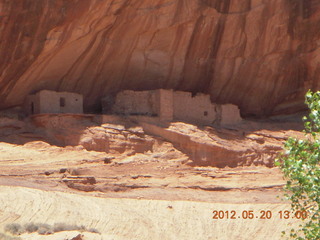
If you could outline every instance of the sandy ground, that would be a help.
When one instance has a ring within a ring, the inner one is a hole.
[[[83,125],[75,126],[73,122],[56,135],[52,134],[55,129],[51,129],[50,135],[43,135],[44,129],[27,130],[17,127],[7,133],[8,126],[4,132],[6,141],[0,141],[0,237],[8,224],[17,223],[23,225],[27,223],[53,224],[58,223],[82,225],[88,228],[96,228],[100,233],[69,231],[47,235],[23,234],[19,238],[32,240],[43,239],[79,240],[84,239],[193,239],[281,239],[281,232],[296,226],[300,222],[291,212],[290,219],[281,219],[279,211],[290,211],[290,204],[283,200],[282,188],[285,182],[279,169],[262,166],[215,167],[195,165],[188,155],[179,150],[171,143],[152,136],[143,136],[147,141],[138,136],[142,136],[140,132],[132,132],[136,135],[130,143],[122,137],[126,130],[109,136],[113,147],[122,146],[132,146],[142,150],[145,144],[153,144],[152,149],[142,153],[127,151],[120,153],[89,151],[82,146],[58,146],[44,141],[50,136],[63,136],[64,131],[70,130],[77,135],[77,129],[84,129]],[[213,136],[220,136],[207,141],[219,140],[222,147],[229,145],[245,149],[246,143],[252,152],[256,147],[260,147],[256,153],[267,154],[270,149],[273,155],[287,136],[299,133],[295,130],[283,130],[283,125],[276,129],[267,125],[267,129],[261,129],[259,122],[259,131],[252,131],[244,137],[238,137],[244,132],[243,127],[239,130],[217,130],[211,129]],[[190,129],[194,129],[192,135],[203,141],[203,131],[189,125],[179,124],[173,125],[181,132],[186,131],[186,135],[191,134]],[[92,131],[89,136],[97,137],[106,128],[96,127],[92,128],[88,125],[84,132]],[[269,219],[263,219],[265,211],[272,215]],[[33,138],[20,141],[20,136]],[[251,220],[246,217],[250,210],[252,214]],[[215,220],[215,211],[220,214]]]
[[[276,168],[256,167],[228,168],[221,169],[210,167],[194,167],[181,160],[165,160],[152,161],[144,154],[114,160],[106,165],[103,161],[108,154],[98,152],[52,146],[42,142],[31,142],[24,145],[0,143],[0,185],[0,225],[3,229],[7,224],[14,223],[24,224],[29,222],[53,224],[57,223],[80,224],[90,228],[97,228],[101,234],[84,233],[84,239],[252,239],[253,234],[258,239],[281,239],[281,232],[297,223],[296,219],[280,219],[279,211],[290,210],[290,205],[279,198],[282,194],[281,188],[284,183],[281,174]],[[79,233],[69,232],[46,236],[31,234],[22,235],[21,239],[71,239]],[[237,219],[212,219],[214,211],[234,211]],[[243,219],[243,214],[251,210],[254,214],[254,219]],[[264,211],[271,211],[272,219],[260,219]],[[96,183],[89,184],[82,181],[94,177]],[[67,170],[61,174],[61,169]]]
[[[257,167],[220,168],[210,167],[199,167],[191,165],[183,159],[153,159],[153,153],[139,154],[127,157],[120,157],[107,164],[103,161],[109,154],[98,152],[82,150],[70,147],[64,148],[37,141],[28,143],[24,145],[19,145],[4,143],[0,143],[0,184],[6,185],[22,186],[47,190],[74,192],[106,197],[139,198],[166,200],[222,201],[237,203],[257,202],[262,203],[281,203],[281,199],[276,197],[282,194],[281,188],[285,182],[277,168]],[[88,179],[95,179],[93,184],[87,183]]]
[[[80,224],[98,229],[101,233],[101,239],[226,239],[252,239],[252,235],[256,239],[280,239],[281,231],[289,228],[298,222],[294,219],[280,219],[278,212],[289,209],[288,204],[238,204],[183,201],[145,200],[90,197],[61,192],[45,191],[27,188],[1,186],[0,191],[1,215],[0,219],[1,225],[14,222],[23,224],[29,222],[44,222],[51,225],[57,222],[66,222],[76,224]],[[236,219],[212,219],[214,210],[223,211],[236,211]],[[242,212],[253,210],[255,217],[252,219],[243,219]],[[260,219],[262,211],[272,211],[272,219]]]

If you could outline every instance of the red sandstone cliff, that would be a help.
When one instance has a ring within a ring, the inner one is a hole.
[[[73,91],[85,94],[86,110],[98,108],[100,98],[108,93],[114,93],[121,89],[129,89],[142,90],[158,88],[170,88],[187,91],[210,93],[213,101],[221,103],[233,103],[239,105],[244,115],[265,115],[280,112],[298,111],[303,105],[303,96],[307,88],[319,89],[320,57],[320,2],[316,0],[55,0],[0,0],[0,109],[21,104],[28,93],[43,89]]]

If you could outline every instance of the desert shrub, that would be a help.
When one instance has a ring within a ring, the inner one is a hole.
[[[26,231],[26,232],[30,233],[37,232],[39,228],[39,226],[33,223],[28,223],[24,225],[24,227]]]
[[[87,229],[85,226],[81,225],[82,226],[75,225],[71,225],[63,223],[55,223],[53,229],[54,232],[69,231],[81,231],[81,232],[85,231],[95,233],[100,233],[97,229],[93,228]]]
[[[93,228],[90,228],[86,231],[93,233],[101,234],[100,233],[97,229]]]
[[[276,163],[282,171],[287,181],[285,188],[286,196],[291,202],[292,210],[296,212],[299,211],[306,211],[309,217],[304,220],[299,229],[293,229],[290,233],[291,238],[299,240],[313,240],[320,239],[320,156],[320,92],[312,93],[310,90],[306,95],[306,103],[310,110],[310,114],[306,117],[303,118],[305,125],[305,138],[301,139],[289,138],[286,142],[284,148],[285,152],[280,156]]]
[[[46,224],[39,223],[35,225],[38,226],[37,232],[39,232],[37,233],[41,235],[45,235],[52,234],[54,232],[52,226],[51,226],[47,224]]]
[[[84,231],[87,229],[83,226],[80,226],[67,224],[63,223],[58,223],[54,224],[53,230],[54,232],[69,231],[74,231],[78,230],[80,231]]]
[[[13,223],[5,226],[5,231],[10,233],[13,235],[18,235],[28,232],[26,233],[31,233],[36,232],[41,235],[45,235],[52,234],[57,232],[66,231],[79,231],[83,232],[85,231],[94,233],[98,233],[100,232],[96,229],[92,228],[88,229],[84,226],[73,225],[62,223],[56,223],[52,226],[47,224],[39,223],[28,223],[23,226],[19,224],[15,223]]]
[[[11,224],[7,224],[4,229],[7,232],[11,233],[13,235],[19,235],[25,232],[25,231],[24,227],[17,223],[13,223]]]
[[[15,237],[9,236],[3,233],[0,233],[0,240],[21,240],[21,238],[19,237]]]

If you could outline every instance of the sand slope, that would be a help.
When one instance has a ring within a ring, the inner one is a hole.
[[[279,220],[278,211],[289,209],[289,205],[285,204],[231,204],[200,202],[123,199],[109,199],[71,194],[60,192],[51,192],[19,187],[10,187],[0,186],[0,225],[2,229],[5,224],[14,222],[19,223],[38,222],[50,224],[61,223],[84,225],[88,228],[96,228],[102,233],[101,238],[106,239],[202,239],[254,239],[275,239],[281,239],[281,231],[289,227],[293,224],[297,224],[297,220]],[[244,210],[253,210],[260,217],[260,210],[270,210],[274,215],[272,219],[240,219],[216,220],[212,219],[212,210],[236,210],[237,214]]]

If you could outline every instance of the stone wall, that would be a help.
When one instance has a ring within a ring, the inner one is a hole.
[[[133,91],[129,90],[123,91],[117,94],[114,105],[111,112],[118,114],[157,116],[163,121],[167,121],[168,122],[173,120],[184,121],[202,125],[220,124],[225,125],[235,124],[241,120],[240,112],[237,106],[231,104],[219,105],[212,103],[209,95],[203,94],[198,94],[194,96],[189,92],[175,91],[171,90],[159,89],[160,90],[146,91]]]
[[[83,113],[83,99],[82,95],[76,93],[62,92],[58,92],[46,90],[43,90],[35,94],[27,97],[25,109],[28,114],[52,113],[79,113],[79,114]]]
[[[157,91],[158,96],[159,95],[156,100],[157,102],[158,103],[155,105],[159,105],[159,116],[161,120],[168,121],[172,121],[174,117],[174,94],[173,90],[167,90],[161,89]]]
[[[112,109],[112,112],[117,114],[134,115],[156,115],[157,113],[156,107],[155,104],[155,99],[151,96],[155,93],[152,91],[135,91],[127,90],[121,92],[117,94],[115,101],[115,103]]]
[[[209,95],[202,94],[198,94],[194,96],[189,92],[184,92],[178,91],[174,93],[174,119],[202,124],[213,124],[217,117],[216,112],[216,105],[211,102]]]
[[[239,109],[236,105],[230,104],[223,104],[225,105],[221,105],[221,115],[220,124],[223,125],[231,125],[239,122],[242,120]]]

